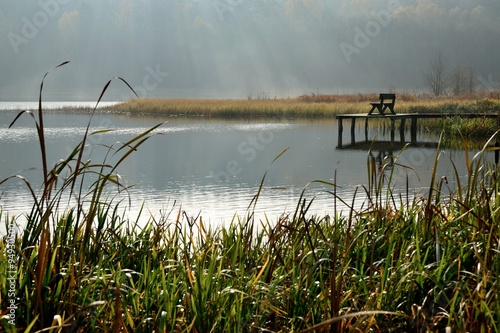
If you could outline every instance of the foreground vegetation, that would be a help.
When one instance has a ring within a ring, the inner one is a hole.
[[[301,332],[323,331],[400,332],[442,331],[447,327],[453,332],[498,332],[500,317],[500,198],[497,165],[490,163],[488,145],[475,156],[466,159],[468,173],[465,179],[455,172],[456,183],[451,187],[435,173],[439,158],[437,152],[429,193],[423,197],[406,194],[396,195],[392,190],[397,182],[405,182],[404,173],[413,172],[411,167],[392,162],[380,170],[373,159],[367,160],[367,185],[358,188],[354,199],[337,197],[335,184],[319,181],[332,196],[332,213],[328,216],[311,216],[307,211],[314,198],[301,197],[295,210],[275,221],[256,221],[252,211],[260,198],[261,186],[248,208],[248,213],[226,226],[211,226],[179,210],[154,217],[142,225],[119,214],[122,203],[114,201],[111,188],[124,190],[115,169],[149,138],[153,128],[123,144],[101,147],[110,150],[106,160],[99,163],[83,159],[88,136],[99,134],[89,129],[72,153],[52,168],[44,160],[45,152],[43,116],[41,104],[36,122],[45,178],[39,194],[19,175],[0,182],[19,180],[32,190],[34,203],[20,234],[0,240],[0,303],[3,329],[8,332],[87,332],[91,331],[140,332]],[[363,208],[337,212],[337,202],[348,205],[357,198],[365,198]],[[18,220],[3,215],[8,235],[13,235]],[[10,242],[14,243],[15,261],[11,262]],[[65,194],[75,199],[68,203]],[[13,303],[15,318],[10,317]]]
[[[442,331],[449,326],[453,332],[497,332],[500,315],[499,183],[494,165],[486,164],[485,151],[469,162],[467,180],[456,185],[450,198],[444,198],[446,183],[435,174],[431,193],[425,197],[396,196],[391,192],[393,171],[379,174],[373,160],[368,163],[368,185],[359,189],[358,197],[366,197],[365,208],[322,217],[306,214],[313,198],[300,200],[295,211],[277,221],[254,221],[251,202],[247,216],[234,220],[228,227],[212,227],[178,210],[140,225],[119,215],[119,205],[98,195],[113,178],[104,172],[88,192],[91,207],[84,210],[80,204],[59,215],[53,208],[62,199],[57,195],[44,207],[34,207],[22,234],[15,239],[16,259],[16,327],[10,325],[6,316],[1,323],[7,332],[67,329],[72,332],[102,331],[167,332],[239,332],[246,331],[305,332],[329,329],[334,332],[351,331]],[[9,282],[3,272],[7,272],[6,243],[1,241],[0,287],[3,313],[7,315]],[[332,201],[343,201],[335,193],[335,185],[324,183],[332,194]],[[13,228],[5,216],[7,228]]]

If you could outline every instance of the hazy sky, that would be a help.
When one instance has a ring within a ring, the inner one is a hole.
[[[47,70],[65,60],[72,62],[51,74],[45,85],[47,100],[95,100],[106,81],[115,76],[122,76],[144,97],[243,97],[265,94],[272,97],[288,97],[312,93],[335,93],[376,92],[392,89],[397,92],[414,92],[425,89],[423,75],[431,58],[440,51],[449,70],[458,64],[466,64],[473,67],[481,78],[481,89],[491,89],[500,78],[500,0],[466,1],[462,0],[145,0],[0,0],[0,100],[36,100],[41,78]],[[126,99],[131,95],[117,81],[107,98]]]

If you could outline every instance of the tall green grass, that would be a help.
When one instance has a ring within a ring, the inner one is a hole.
[[[120,186],[115,168],[152,135],[153,128],[118,147],[111,147],[109,154],[119,154],[116,164],[88,162],[81,158],[87,135],[64,162],[47,168],[41,193],[33,192],[35,202],[26,227],[15,241],[18,257],[16,281],[16,328],[3,319],[2,324],[6,332],[89,332],[93,331],[134,332],[402,332],[443,331],[448,328],[453,332],[497,332],[500,319],[500,247],[499,236],[500,201],[497,166],[490,162],[491,149],[488,144],[475,156],[466,156],[467,176],[464,180],[455,168],[456,184],[451,185],[438,175],[435,167],[427,197],[417,197],[393,192],[395,182],[406,180],[396,175],[414,172],[412,167],[398,163],[398,156],[392,156],[380,170],[373,158],[367,158],[367,184],[356,189],[354,198],[346,199],[338,196],[335,183],[317,180],[332,197],[332,214],[323,216],[313,216],[308,211],[315,198],[307,198],[304,190],[295,210],[275,221],[254,219],[253,210],[263,188],[259,188],[244,217],[236,218],[227,226],[214,226],[175,208],[159,217],[152,216],[145,225],[119,215],[121,203],[105,195],[107,185]],[[3,314],[8,304],[6,276],[5,241],[0,241],[0,303]],[[62,191],[69,191],[77,202],[61,211],[64,201]],[[336,208],[341,203],[351,208],[340,213]],[[84,177],[92,177],[91,185],[85,188]],[[363,198],[365,203],[359,208],[352,203]],[[36,126],[43,137],[43,127],[39,120]],[[440,154],[437,149],[435,165],[439,163]],[[63,170],[67,171],[65,179],[60,178]],[[41,105],[38,117],[44,117]]]
[[[17,285],[20,292],[18,296],[19,308],[16,317],[25,320],[24,327],[45,327],[51,323],[65,292],[70,292],[69,303],[63,305],[63,312],[73,309],[72,298],[73,290],[79,286],[67,281],[61,285],[62,276],[82,276],[87,268],[86,261],[96,259],[99,251],[99,239],[104,225],[112,229],[118,229],[118,216],[113,217],[110,225],[106,222],[111,213],[116,213],[117,205],[113,208],[112,200],[107,199],[105,190],[111,185],[127,190],[119,181],[119,177],[116,171],[120,164],[143,143],[147,140],[151,133],[159,124],[118,147],[109,146],[106,157],[113,155],[116,160],[112,166],[105,160],[99,163],[83,159],[88,137],[107,131],[90,132],[91,120],[103,96],[114,79],[121,80],[133,91],[129,84],[122,78],[114,78],[105,85],[90,116],[83,138],[71,153],[53,166],[48,165],[42,100],[43,86],[49,70],[44,76],[40,85],[38,109],[36,115],[30,111],[21,111],[8,127],[12,127],[23,114],[28,114],[34,119],[40,150],[43,181],[40,191],[36,189],[21,175],[14,175],[0,181],[0,185],[4,182],[19,178],[29,190],[34,203],[21,236],[18,240],[19,269]],[[87,178],[91,179],[90,188],[84,188]],[[69,206],[66,197],[76,202],[73,206]],[[56,69],[69,63],[64,61],[53,69]],[[70,257],[65,256],[70,253]]]

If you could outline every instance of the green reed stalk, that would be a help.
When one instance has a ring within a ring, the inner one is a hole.
[[[137,136],[118,148],[116,153],[123,153],[113,167],[104,163],[95,165],[82,163],[83,152],[89,132],[91,120],[103,96],[112,80],[106,84],[90,117],[85,134],[82,140],[67,158],[57,164],[50,170],[47,165],[42,102],[42,97],[44,82],[50,71],[44,75],[40,88],[37,120],[30,111],[23,111],[17,115],[9,127],[12,127],[22,114],[27,113],[32,116],[35,121],[42,159],[43,177],[42,194],[38,198],[30,183],[21,176],[16,176],[24,181],[33,196],[34,205],[26,225],[20,249],[20,254],[23,259],[20,264],[27,265],[28,269],[25,275],[20,276],[20,290],[27,288],[33,283],[32,294],[26,294],[25,302],[31,308],[36,310],[37,316],[31,317],[26,307],[19,311],[26,311],[26,320],[32,324],[38,321],[42,327],[52,321],[52,314],[58,308],[57,304],[62,296],[63,285],[58,284],[56,290],[52,284],[56,281],[64,266],[63,262],[67,257],[62,253],[79,249],[79,261],[72,257],[68,258],[70,262],[80,262],[80,270],[77,275],[83,275],[86,268],[85,262],[89,259],[98,258],[93,254],[91,237],[95,220],[101,220],[100,227],[96,231],[97,235],[102,234],[104,224],[103,219],[107,219],[109,210],[101,211],[103,191],[108,182],[121,186],[114,174],[118,166],[134,151],[149,138],[150,134],[160,125],[154,127]],[[60,204],[65,190],[70,189],[69,198],[73,196],[75,184],[80,180],[82,185],[86,174],[97,174],[97,179],[90,191],[91,195],[90,206],[87,212],[82,211],[83,207],[82,186],[78,194],[76,214],[74,209],[68,210],[66,217],[58,221],[60,210]],[[71,173],[64,179],[61,188],[56,187],[61,174],[66,169]],[[47,302],[47,288],[54,291],[52,302]],[[69,287],[70,299],[75,291],[74,287],[71,283]],[[65,244],[72,244],[74,249],[64,248]],[[131,89],[130,85],[122,78],[118,78]],[[68,63],[64,62],[53,68],[58,68]],[[75,167],[71,168],[70,163],[75,163]],[[106,216],[98,218],[100,213]],[[76,284],[76,279],[71,280]]]

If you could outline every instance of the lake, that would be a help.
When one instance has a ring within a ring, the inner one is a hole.
[[[350,203],[357,189],[355,207],[363,206],[362,186],[368,183],[367,161],[369,152],[365,149],[337,149],[337,120],[304,120],[282,119],[254,120],[229,120],[194,118],[190,119],[170,117],[137,117],[108,114],[96,114],[92,121],[92,130],[109,129],[113,131],[91,136],[85,158],[97,163],[113,159],[105,146],[119,147],[118,142],[125,142],[158,123],[164,124],[155,131],[153,136],[121,165],[118,171],[124,183],[130,186],[131,206],[126,199],[123,206],[128,217],[135,220],[143,204],[145,208],[140,218],[147,219],[151,214],[157,217],[173,210],[174,217],[180,208],[192,217],[199,216],[213,224],[228,223],[235,215],[244,216],[253,197],[257,192],[262,178],[266,174],[264,185],[255,212],[258,218],[274,221],[282,214],[293,213],[303,190],[307,185],[306,200],[314,199],[309,213],[324,215],[334,213],[334,197],[325,190],[333,191],[332,187],[319,184],[307,184],[313,180],[336,181],[338,197]],[[39,189],[42,177],[39,147],[33,119],[26,114],[10,129],[6,128],[24,106],[2,104],[0,108],[0,180],[17,173],[25,176],[35,189]],[[90,115],[64,112],[64,108],[45,112],[44,122],[49,165],[67,156],[82,138]],[[436,149],[409,147],[400,154],[397,150],[392,153],[398,155],[398,163],[408,167],[394,166],[395,191],[404,192],[406,181],[410,184],[410,196],[424,194],[430,183],[431,170]],[[33,202],[25,185],[19,180],[9,180],[0,186],[0,205],[5,213],[20,215],[28,213]],[[452,189],[455,181],[450,160],[455,162],[461,175],[465,175],[464,151],[442,150],[437,176],[446,177]],[[368,132],[370,139],[387,140],[389,135],[381,126]],[[381,163],[384,152],[373,151],[372,155]],[[419,141],[433,141],[438,139],[420,134]],[[350,131],[344,131],[343,143],[350,141]],[[358,127],[357,138],[364,138],[364,128]],[[273,161],[284,149],[288,150],[271,165]],[[110,187],[111,194],[117,190]]]

